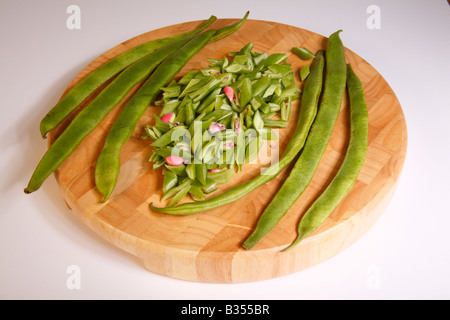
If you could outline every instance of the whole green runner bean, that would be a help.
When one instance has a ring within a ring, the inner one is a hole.
[[[193,214],[218,207],[232,202],[243,197],[250,192],[262,185],[273,179],[293,160],[303,147],[307,136],[315,117],[322,88],[322,76],[324,65],[324,59],[323,52],[320,52],[312,63],[311,72],[305,83],[302,98],[299,117],[295,131],[286,148],[279,162],[270,166],[259,176],[247,182],[234,187],[216,196],[200,202],[192,203],[185,203],[181,205],[172,207],[155,207],[152,202],[150,206],[152,210],[165,213],[177,215],[188,215]],[[238,137],[243,136],[241,127]],[[243,163],[243,161],[236,161],[237,164]],[[242,144],[238,138],[238,146]],[[240,155],[242,158],[242,151]]]
[[[292,249],[303,239],[323,223],[326,219],[348,193],[354,185],[366,158],[368,139],[368,114],[363,87],[359,78],[354,72],[349,64],[347,64],[347,88],[350,105],[350,117],[351,129],[350,138],[345,157],[336,175],[321,195],[315,201],[302,217],[298,227],[298,235],[295,241],[287,248],[284,251]]]
[[[120,72],[125,68],[150,53],[170,43],[191,35],[197,34],[204,30],[218,18],[212,16],[194,30],[173,36],[149,41],[128,50],[112,59],[90,73],[64,95],[59,101],[46,115],[41,121],[40,126],[40,130],[42,137],[46,137],[47,133],[55,128],[69,115],[89,96],[104,83]]]
[[[182,47],[167,57],[156,69],[133,96],[132,96],[116,119],[107,137],[98,159],[95,171],[95,180],[97,188],[104,196],[103,202],[106,201],[116,185],[120,167],[120,151],[133,132],[138,122],[148,107],[160,92],[162,87],[168,83],[196,53],[202,49],[216,32],[216,30],[209,30],[196,36]]]
[[[24,192],[29,193],[36,191],[53,171],[54,172],[61,164],[78,146],[87,135],[94,130],[101,121],[126,95],[135,85],[144,79],[170,54],[174,52],[188,42],[195,36],[189,37],[172,43],[157,50],[131,65],[116,77],[91,103],[81,110],[68,126],[48,149],[38,164]]]
[[[243,247],[247,249],[251,248],[265,235],[275,226],[300,196],[309,184],[317,168],[330,139],[334,126],[336,120],[338,116],[345,91],[346,83],[346,62],[344,52],[344,48],[338,32],[334,33],[329,37],[325,54],[325,75],[323,93],[316,117],[306,141],[303,150],[285,181],[272,200],[261,215],[256,227],[252,233],[243,243]]]

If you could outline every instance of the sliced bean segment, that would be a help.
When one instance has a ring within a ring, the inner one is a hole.
[[[160,155],[170,153],[176,141],[170,139],[175,128],[182,126],[189,127],[189,134],[183,135],[193,151],[190,159],[185,159],[190,163],[194,162],[195,166],[189,166],[188,176],[204,185],[206,182],[205,173],[213,179],[217,185],[227,183],[236,172],[241,170],[243,164],[256,160],[265,140],[277,138],[270,127],[287,127],[287,121],[276,119],[280,115],[288,118],[291,111],[290,103],[299,97],[301,91],[296,85],[290,64],[286,63],[286,54],[263,54],[253,51],[254,44],[249,43],[238,51],[229,53],[230,59],[226,56],[221,59],[208,59],[210,65],[204,69],[187,72],[178,82],[174,80],[164,88],[162,98],[154,104],[162,106],[162,111],[155,119],[176,115],[174,120],[168,122],[164,132],[160,135],[150,126],[145,126],[146,138],[153,139],[154,152]],[[160,159],[151,155],[151,161],[157,163]],[[197,194],[193,199],[197,201],[205,199]],[[196,172],[202,168],[201,175]],[[161,126],[157,121],[154,126]],[[207,164],[203,169],[202,163]]]
[[[305,83],[304,91],[302,92],[301,109],[295,131],[284,152],[278,163],[270,165],[263,173],[250,181],[236,186],[216,196],[200,202],[190,203],[186,203],[176,206],[170,207],[156,207],[152,202],[150,205],[152,210],[177,215],[188,215],[212,209],[235,201],[243,197],[255,189],[273,179],[293,160],[303,147],[307,136],[316,115],[319,99],[322,89],[322,74],[324,66],[324,59],[323,52],[319,52],[311,67],[311,72]]]
[[[312,59],[314,58],[314,54],[307,49],[308,48],[300,47],[302,48],[297,47],[293,47],[292,50],[293,52],[303,60],[307,60]]]

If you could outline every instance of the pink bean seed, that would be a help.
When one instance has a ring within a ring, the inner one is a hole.
[[[210,133],[213,134],[219,131],[227,129],[226,128],[226,127],[218,123],[214,122],[212,122],[208,130],[209,130]]]
[[[182,165],[184,161],[182,160],[184,159],[179,156],[172,155],[174,156],[169,156],[165,158],[166,163],[172,166],[178,166]]]
[[[224,90],[224,92],[230,101],[233,101],[234,97],[234,92],[233,88],[229,86],[225,86],[223,90]]]
[[[161,120],[166,123],[170,122],[174,120],[175,114],[173,113],[168,113],[161,117]]]
[[[227,142],[229,143],[225,143],[222,145],[226,148],[233,148],[235,144],[233,143],[235,142]]]

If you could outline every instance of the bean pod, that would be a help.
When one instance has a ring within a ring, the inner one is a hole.
[[[312,126],[303,150],[292,169],[288,177],[262,214],[255,229],[249,237],[243,242],[243,247],[247,249],[251,248],[266,234],[275,226],[300,196],[309,184],[316,170],[330,139],[334,126],[336,120],[338,116],[345,91],[346,81],[346,64],[343,44],[339,37],[339,31],[329,37],[325,53],[326,59],[325,64],[326,68],[325,75],[323,93],[319,108],[314,122]]]
[[[296,239],[285,251],[292,249],[308,235],[321,225],[344,198],[352,188],[364,163],[367,154],[368,134],[368,115],[363,88],[360,80],[354,72],[349,64],[347,64],[347,88],[350,105],[350,122],[351,130],[349,143],[345,157],[336,175],[324,191],[304,214],[298,226],[298,235]]]
[[[24,191],[26,193],[30,193],[38,190],[47,177],[57,169],[73,152],[87,135],[92,132],[105,116],[109,112],[118,104],[135,85],[147,77],[156,67],[160,63],[170,54],[174,52],[188,42],[193,36],[191,36],[163,47],[131,65],[126,69],[117,77],[102,91],[98,95],[93,101],[78,113],[68,126],[48,149],[38,164],[30,179],[28,184]]]

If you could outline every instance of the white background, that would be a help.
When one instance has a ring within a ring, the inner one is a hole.
[[[126,0],[70,0],[0,0],[0,85],[1,101],[0,132],[1,167],[0,190],[0,298],[6,299],[450,299],[450,224],[449,196],[450,59],[450,7],[446,0],[319,0],[247,0],[239,1],[189,0]],[[339,255],[307,270],[279,278],[257,282],[238,284],[220,284],[196,283],[163,277],[146,271],[137,259],[107,243],[73,216],[61,198],[54,178],[50,177],[39,191],[27,196],[22,192],[34,168],[46,149],[46,143],[39,136],[39,122],[70,82],[89,62],[108,49],[127,39],[154,29],[182,22],[205,19],[213,14],[220,18],[240,18],[250,9],[249,19],[269,20],[304,28],[326,36],[339,29],[345,45],[372,64],[393,88],[405,113],[409,136],[407,156],[395,196],[379,221],[358,241]],[[67,7],[76,3],[81,9],[81,30],[70,30],[66,27]],[[370,30],[365,23],[370,15],[366,11],[370,5],[378,5],[381,11],[381,29]],[[81,273],[81,289],[70,290],[66,285],[69,265],[79,266]]]

